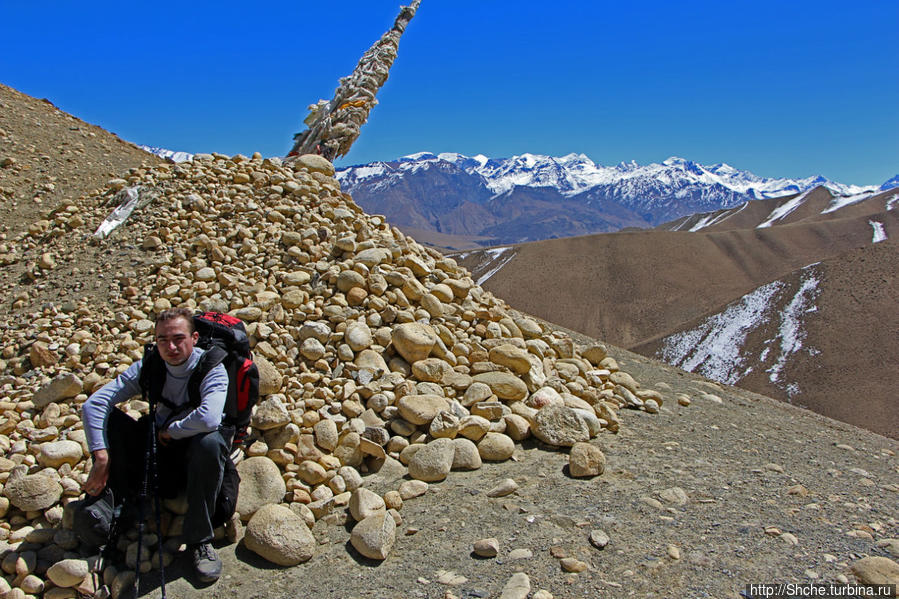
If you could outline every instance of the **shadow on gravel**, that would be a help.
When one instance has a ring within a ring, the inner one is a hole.
[[[285,567],[273,563],[266,560],[252,551],[248,549],[241,543],[235,547],[234,555],[236,559],[254,568],[265,570],[281,570]]]
[[[215,583],[204,583],[197,580],[188,552],[181,552],[176,555],[173,563],[165,568],[165,584],[169,585],[179,580],[185,580],[198,591],[211,587]],[[154,569],[141,575],[137,597],[149,596],[159,591],[161,587],[159,569]],[[135,596],[132,588],[120,596],[124,599]]]
[[[384,561],[371,559],[366,557],[357,551],[348,540],[345,544],[346,551],[349,556],[360,565],[373,568],[383,565]]]

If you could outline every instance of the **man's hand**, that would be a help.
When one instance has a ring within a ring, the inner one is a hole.
[[[161,430],[158,434],[158,439],[161,445],[167,445],[168,442],[172,440],[171,434],[166,430]]]
[[[109,458],[107,449],[101,449],[93,452],[92,458],[92,466],[89,475],[82,488],[86,493],[92,496],[97,496],[103,491],[108,481],[109,475]]]

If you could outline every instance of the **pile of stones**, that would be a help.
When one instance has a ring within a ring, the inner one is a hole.
[[[393,548],[403,505],[454,471],[512,458],[517,443],[532,436],[548,446],[572,448],[572,476],[592,476],[602,473],[602,456],[589,440],[618,430],[621,407],[656,412],[663,400],[657,391],[642,389],[598,344],[580,348],[567,335],[547,329],[483,290],[452,260],[411,240],[380,217],[366,214],[339,187],[330,161],[308,154],[291,161],[215,154],[195,156],[191,162],[132,169],[124,178],[111,180],[100,195],[63,204],[30,232],[6,243],[8,253],[21,256],[38,253],[45,259],[31,271],[36,280],[52,281],[55,264],[75,259],[82,244],[114,244],[128,239],[142,257],[128,272],[105,273],[116,287],[112,302],[98,305],[89,298],[72,299],[17,318],[0,330],[0,569],[0,593],[10,597],[44,596],[59,599],[93,592],[95,583],[87,573],[94,561],[70,531],[72,506],[91,467],[79,410],[87,396],[141,358],[143,344],[152,339],[154,314],[173,306],[227,312],[245,320],[261,375],[260,398],[252,419],[251,439],[238,466],[242,478],[237,514],[224,533],[276,564],[291,565],[310,559],[316,545],[309,528],[318,520],[355,521],[350,542],[363,556],[384,560]],[[91,233],[130,187],[152,199],[106,240],[96,240]],[[142,572],[174,559],[184,504],[168,501],[160,533],[166,538],[162,555],[147,550]],[[398,471],[397,487],[379,495],[366,487],[366,474],[386,469]],[[117,594],[132,583],[132,570],[108,566],[101,578]],[[133,530],[120,541],[128,565],[135,566],[136,538]],[[135,417],[147,409],[139,397],[120,406]],[[156,549],[154,538],[144,539],[144,547]]]

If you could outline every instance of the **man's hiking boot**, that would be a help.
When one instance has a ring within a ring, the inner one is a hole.
[[[191,545],[189,548],[197,575],[200,581],[206,583],[214,582],[220,577],[222,570],[222,563],[210,542]]]

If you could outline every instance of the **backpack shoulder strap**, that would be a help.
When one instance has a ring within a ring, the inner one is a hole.
[[[194,408],[198,407],[201,403],[200,388],[202,382],[210,371],[225,360],[227,356],[227,352],[216,345],[211,345],[204,353],[188,381],[188,395],[190,405]]]
[[[141,371],[139,377],[139,384],[144,395],[149,396],[152,401],[159,401],[165,381],[166,373],[165,365],[157,350],[156,344],[149,343],[144,346],[144,353],[141,365]]]

